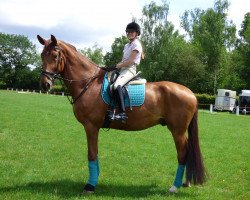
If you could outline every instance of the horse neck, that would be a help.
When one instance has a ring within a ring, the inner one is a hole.
[[[93,77],[98,73],[99,69],[97,69],[97,65],[78,52],[76,51],[70,51],[64,53],[65,59],[65,65],[63,70],[62,75],[66,80],[64,81],[70,92],[73,97],[78,95],[88,82]],[[72,80],[70,81],[67,80]]]
[[[76,52],[68,52],[66,55],[66,61],[64,69],[64,75],[69,77],[67,79],[78,80],[86,79],[90,77],[95,73],[97,65],[95,64],[91,61],[81,54],[79,52],[75,51]]]

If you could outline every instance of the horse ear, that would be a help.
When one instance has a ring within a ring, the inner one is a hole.
[[[51,39],[52,43],[56,46],[57,44],[57,40],[54,35],[51,35]]]
[[[45,39],[44,39],[39,35],[37,35],[37,38],[39,42],[43,45],[45,45]]]

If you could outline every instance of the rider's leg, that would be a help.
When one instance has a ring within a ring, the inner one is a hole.
[[[122,120],[126,120],[127,118],[125,111],[125,107],[123,95],[122,88],[122,86],[118,85],[118,87],[116,89],[116,97],[119,105],[120,113],[118,115],[117,114],[115,118]]]
[[[114,84],[113,87],[115,91],[116,98],[118,102],[120,110],[120,113],[114,117],[116,118],[114,119],[125,121],[127,118],[125,111],[124,99],[123,95],[122,88],[126,83],[134,77],[134,73],[129,70],[130,69],[126,70],[122,70],[120,73],[120,74]]]

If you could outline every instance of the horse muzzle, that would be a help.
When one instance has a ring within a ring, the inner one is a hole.
[[[42,90],[46,92],[50,90],[51,89],[53,85],[52,81],[48,79],[45,77],[41,77],[40,86]]]
[[[47,71],[42,71],[41,74],[41,78],[40,85],[43,91],[48,91],[52,88],[54,80],[57,78],[58,78],[58,74],[56,73],[51,72]]]

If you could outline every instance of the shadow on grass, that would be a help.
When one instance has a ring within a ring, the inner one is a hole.
[[[71,180],[57,180],[59,181],[43,182],[33,182],[22,185],[20,185],[5,187],[0,188],[0,193],[8,193],[28,191],[37,194],[37,193],[44,194],[49,194],[57,196],[64,198],[79,197],[84,195],[82,194],[84,185],[82,182],[75,182]],[[101,184],[97,186],[94,196],[107,197],[120,197],[127,198],[125,197],[140,198],[154,196],[163,196],[161,197],[173,196],[168,192],[167,188],[163,190],[155,185],[154,184],[148,185],[134,185],[130,186],[124,185],[107,185]],[[177,195],[176,197],[180,198],[185,197],[190,197],[190,194],[185,193],[183,188]]]

